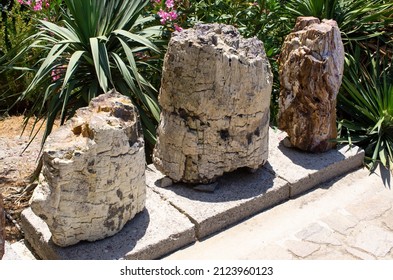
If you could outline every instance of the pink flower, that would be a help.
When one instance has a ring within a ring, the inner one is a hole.
[[[43,9],[43,6],[47,8],[51,7],[50,6],[49,0],[37,0],[33,1],[29,0],[17,0],[20,4],[29,6],[35,11],[39,11]]]
[[[56,81],[62,77],[62,74],[64,74],[66,69],[67,65],[60,65],[62,66],[58,66],[51,71],[51,76],[53,81]]]
[[[161,8],[160,11],[157,13],[160,18],[161,18],[160,20],[161,24],[165,24],[167,20],[170,20],[171,16],[170,18],[170,13],[167,12],[162,10]]]
[[[166,3],[165,2],[167,8],[169,9],[174,7],[174,1],[172,0],[167,0]]]
[[[34,11],[38,11],[42,10],[42,3],[37,1],[36,4],[33,9]]]
[[[176,20],[178,16],[176,11],[174,10],[173,10],[168,13],[169,15],[169,19],[173,21],[174,20]]]
[[[51,72],[51,76],[53,81],[57,81],[61,77],[58,70],[57,69],[53,69]]]
[[[175,23],[174,26],[175,30],[179,32],[183,30],[179,25]]]

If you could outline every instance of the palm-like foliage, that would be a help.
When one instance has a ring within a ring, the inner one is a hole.
[[[392,67],[392,62],[379,64],[379,57],[370,58],[371,63],[367,67],[358,65],[359,58],[351,56],[347,60],[347,70],[349,73],[343,77],[343,84],[339,98],[339,104],[341,111],[345,113],[344,119],[339,123],[345,130],[347,139],[341,139],[341,141],[352,143],[356,143],[365,149],[369,162],[369,166],[372,170],[379,161],[385,166],[389,166],[393,169],[393,81],[389,79],[387,70]]]
[[[86,105],[94,97],[113,88],[130,97],[139,110],[141,117],[146,139],[153,143],[155,139],[155,125],[159,118],[159,110],[155,88],[141,75],[141,71],[153,68],[149,63],[152,59],[154,53],[158,53],[160,49],[150,40],[160,33],[159,26],[144,27],[148,22],[155,19],[141,16],[144,7],[150,0],[127,1],[123,0],[64,0],[66,9],[62,11],[62,20],[59,25],[46,21],[40,21],[39,32],[28,40],[34,39],[33,44],[29,47],[40,48],[47,53],[35,75],[31,83],[20,97],[18,101],[29,98],[33,93],[35,100],[32,108],[28,113],[28,117],[35,115],[40,116],[45,116],[47,120],[44,138],[50,133],[55,119],[60,116],[62,123],[73,114],[76,109]],[[11,63],[17,61],[18,55]],[[21,55],[28,49],[24,49],[20,54]],[[37,95],[37,89],[42,91]]]
[[[344,42],[368,39],[383,35],[384,31],[384,28],[393,23],[393,1],[377,0],[288,0],[286,8],[290,15],[294,18],[301,16],[313,16],[322,19],[333,19],[337,22],[342,34]]]

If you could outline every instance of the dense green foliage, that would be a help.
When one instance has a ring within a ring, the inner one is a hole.
[[[50,133],[55,119],[60,117],[62,123],[73,115],[76,109],[86,105],[94,97],[113,88],[130,97],[138,108],[140,112],[146,139],[154,144],[155,139],[155,126],[159,118],[159,111],[156,98],[156,91],[150,83],[140,74],[150,69],[149,60],[151,53],[158,53],[159,49],[149,40],[159,33],[159,27],[149,27],[145,28],[145,24],[154,19],[150,17],[142,17],[141,13],[149,0],[132,2],[119,0],[101,1],[77,0],[65,0],[66,9],[61,10],[61,21],[57,24],[44,20],[39,20],[38,31],[26,40],[31,44],[22,50],[16,57],[12,58],[9,64],[17,63],[22,56],[32,48],[42,50],[46,55],[40,60],[38,69],[30,69],[35,71],[34,78],[20,96],[18,101],[34,98],[34,102],[27,113],[27,117],[34,116],[42,116],[47,119],[44,139]]]
[[[381,60],[379,54],[369,58],[367,65],[357,63],[360,59],[360,52],[356,52],[354,56],[348,56],[347,62],[347,75],[344,76],[338,105],[341,113],[340,127],[346,135],[346,139],[340,139],[344,142],[354,143],[365,148],[366,154],[368,158],[368,166],[373,170],[379,161],[384,165],[393,167],[393,82],[389,76],[389,72],[392,68],[391,61]]]

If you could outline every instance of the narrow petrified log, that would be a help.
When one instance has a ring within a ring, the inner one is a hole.
[[[176,182],[181,181],[191,183],[209,183],[225,172],[229,172],[241,167],[247,167],[255,169],[264,164],[268,155],[268,139],[269,109],[272,81],[272,75],[269,63],[264,51],[263,43],[255,38],[247,39],[240,36],[238,31],[232,26],[216,24],[200,24],[193,28],[179,32],[175,32],[170,41],[164,61],[163,73],[159,99],[162,110],[160,125],[157,131],[159,137],[154,151],[153,160],[157,168]]]
[[[299,17],[293,32],[287,36],[283,45],[279,59],[279,67],[281,87],[280,91],[278,120],[279,128],[287,132],[291,145],[304,151],[317,152],[324,152],[335,146],[334,142],[328,141],[337,137],[336,118],[336,98],[341,84],[344,65],[344,50],[339,29],[335,21],[331,20],[324,20],[320,22],[318,18],[308,17]]]
[[[93,99],[87,107],[79,109],[74,117],[48,137],[43,150],[43,166],[39,179],[39,184],[33,194],[31,201],[31,207],[34,213],[42,218],[47,224],[52,234],[52,241],[59,246],[69,246],[83,240],[94,241],[114,234],[121,230],[123,226],[139,212],[144,209],[146,192],[145,181],[145,158],[143,138],[137,112],[130,99],[116,92],[110,92]]]

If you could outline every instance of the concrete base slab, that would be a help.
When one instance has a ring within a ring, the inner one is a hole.
[[[147,181],[147,185],[182,212],[186,214],[196,225],[196,237],[201,238],[223,229],[250,216],[284,201],[289,198],[289,184],[285,181],[275,176],[265,169],[260,169],[253,173],[242,169],[236,171],[225,175],[218,179],[214,192],[202,192],[195,190],[193,185],[181,184],[175,184],[164,188],[160,187],[160,180],[165,176],[152,166],[149,166],[146,175]]]
[[[25,234],[25,238],[31,245],[39,257],[43,259],[68,260],[77,260],[75,259],[92,260],[129,259],[156,259],[160,257],[195,241],[195,234],[194,226],[186,217],[160,198],[157,194],[148,189],[145,210],[139,213],[136,217],[126,224],[120,232],[113,236],[99,241],[91,242],[82,242],[72,246],[64,248],[58,246],[53,243],[51,239],[51,234],[47,226],[44,221],[34,214],[30,208],[27,209],[22,212],[22,224]]]
[[[28,208],[22,214],[22,224],[27,242],[31,244],[37,255],[44,259],[156,259],[192,243],[196,240],[222,230],[229,226],[271,207],[281,203],[335,177],[353,170],[362,165],[364,157],[364,152],[355,146],[351,149],[347,146],[321,154],[311,154],[284,147],[282,140],[287,136],[283,132],[270,129],[269,136],[269,160],[263,167],[253,172],[243,169],[227,174],[218,179],[217,183],[209,192],[195,190],[193,185],[181,184],[173,184],[152,165],[148,166],[146,173],[146,182],[148,186],[146,205],[146,209],[140,213],[124,227],[122,231],[112,237],[97,242],[84,242],[65,248],[57,247],[51,240],[51,235],[47,225]]]
[[[290,197],[295,197],[315,187],[322,183],[330,180],[338,176],[345,174],[362,166],[364,158],[364,151],[356,146],[351,147],[347,145],[339,147],[324,153],[308,153],[292,148],[284,147],[283,141],[287,135],[286,133],[278,130],[270,129],[269,136],[269,154],[268,163],[263,167],[290,183]]]

